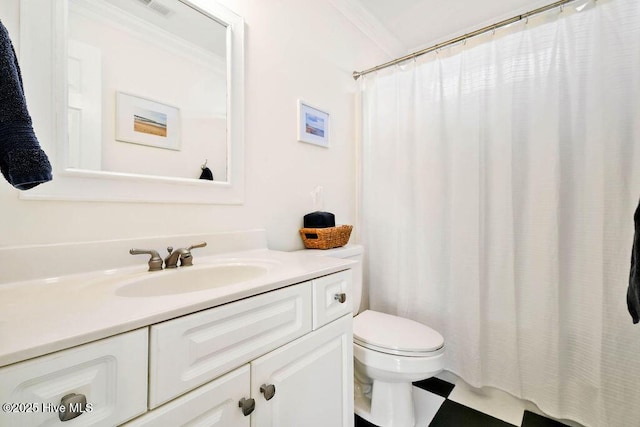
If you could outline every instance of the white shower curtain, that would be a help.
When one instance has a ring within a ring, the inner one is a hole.
[[[368,252],[365,264],[372,308],[418,320],[441,332],[446,341],[447,368],[474,386],[493,386],[532,401],[551,416],[571,419],[588,426],[640,427],[640,326],[633,325],[625,304],[633,230],[633,213],[640,196],[640,2],[636,0],[601,0],[575,3],[437,52],[363,78],[362,207],[362,238]]]

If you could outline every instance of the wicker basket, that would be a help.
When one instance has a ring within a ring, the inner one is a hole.
[[[306,248],[311,249],[329,249],[339,247],[346,245],[350,237],[353,226],[349,225],[341,225],[341,226],[322,228],[304,228],[300,229],[300,234]]]

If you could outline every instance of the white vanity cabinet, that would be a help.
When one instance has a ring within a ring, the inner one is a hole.
[[[317,330],[307,334],[256,359],[147,413],[124,426],[128,427],[169,427],[184,426],[239,427],[347,427],[353,426],[352,318],[349,314]],[[245,415],[239,404],[244,399],[248,408],[255,408]]]
[[[36,404],[29,413],[24,406],[0,413],[0,426],[47,426],[56,425],[83,426],[171,427],[182,426],[256,427],[353,427],[353,405],[352,311],[351,307],[352,271],[345,270],[200,311],[100,340],[0,368],[0,403]],[[62,422],[57,409],[63,399],[84,394],[89,405],[81,416]]]
[[[351,269],[151,326],[150,342],[149,408],[160,406],[130,423],[126,427],[154,426],[165,427],[200,425],[238,427],[244,426],[259,427],[351,427],[353,423],[353,381]],[[211,397],[206,405],[200,405],[200,397],[215,388],[219,397]],[[254,409],[245,417],[239,404],[242,399]],[[159,417],[165,413],[172,412],[172,418]],[[204,419],[217,421],[199,424]],[[180,397],[163,404],[181,393]],[[236,381],[232,386],[230,376]]]
[[[145,412],[147,408],[147,365],[148,329],[144,328],[5,367],[0,369],[0,401],[3,405],[0,415],[0,426],[11,427],[51,426],[56,425],[112,427]],[[85,397],[87,404],[78,416],[62,423],[59,414],[62,400],[73,394]]]

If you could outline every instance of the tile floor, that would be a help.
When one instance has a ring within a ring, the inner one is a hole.
[[[530,403],[524,402],[496,389],[484,389],[480,391],[472,388],[461,381],[450,382],[436,377],[414,383],[414,402],[416,413],[416,427],[558,427],[577,426],[575,423],[565,424],[541,415],[531,410],[535,407]],[[355,415],[355,427],[386,427],[372,424]]]

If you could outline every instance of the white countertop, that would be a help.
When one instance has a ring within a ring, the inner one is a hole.
[[[265,249],[247,251],[209,256],[194,256],[194,267],[181,267],[173,271],[147,272],[147,264],[141,258],[138,266],[50,278],[0,284],[0,367],[42,355],[136,329],[194,312],[347,269],[352,265],[353,261],[333,258],[312,256],[297,252],[282,252]],[[149,297],[125,297],[116,295],[115,291],[124,281],[132,278],[166,274],[179,274],[184,269],[223,262],[252,262],[252,260],[268,265],[268,272],[259,278],[226,286],[200,291]]]

